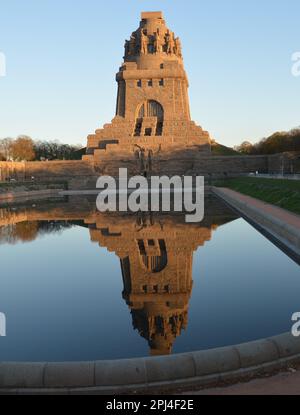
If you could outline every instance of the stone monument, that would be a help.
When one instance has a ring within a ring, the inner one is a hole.
[[[88,137],[87,153],[84,157],[85,160],[93,163],[97,172],[101,174],[117,174],[117,169],[121,167],[127,167],[130,174],[139,174],[150,175],[154,173],[172,174],[170,173],[184,174],[191,167],[188,162],[192,157],[211,154],[211,142],[208,132],[204,131],[191,120],[188,93],[188,81],[183,62],[181,44],[180,40],[166,25],[161,12],[144,12],[141,16],[140,26],[125,43],[125,51],[124,62],[116,76],[118,88],[116,115],[112,122]],[[147,159],[147,163],[140,162]]]

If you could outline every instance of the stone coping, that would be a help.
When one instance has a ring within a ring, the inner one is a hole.
[[[300,338],[293,337],[290,332],[277,336],[238,345],[174,355],[120,360],[85,362],[41,363],[20,363],[4,362],[0,363],[0,394],[127,394],[166,390],[170,391],[175,389],[195,386],[200,387],[208,386],[223,381],[233,381],[264,374],[283,369],[292,363],[300,362]]]

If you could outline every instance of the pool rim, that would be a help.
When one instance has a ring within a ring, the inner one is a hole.
[[[246,343],[213,349],[163,356],[115,360],[108,360],[85,362],[61,362],[57,363],[41,362],[37,363],[25,362],[0,362],[0,394],[97,394],[101,395],[118,394],[130,394],[165,390],[169,391],[197,387],[203,388],[223,382],[234,382],[241,379],[264,375],[287,368],[290,364],[300,363],[300,337],[295,337],[289,332],[280,335]]]

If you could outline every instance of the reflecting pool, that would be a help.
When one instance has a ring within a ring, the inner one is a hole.
[[[72,197],[54,202],[41,202],[31,206],[0,209],[0,311],[6,315],[6,337],[0,337],[0,361],[79,361],[124,358],[177,353],[241,343],[282,333],[291,329],[293,312],[300,311],[300,270],[297,264],[243,219],[213,196],[206,199],[205,220],[198,224],[185,224],[184,215],[146,214],[126,215],[97,212],[94,199]]]

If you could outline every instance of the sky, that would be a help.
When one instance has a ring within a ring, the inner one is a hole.
[[[86,136],[114,118],[117,87],[115,76],[122,61],[124,41],[138,28],[141,11],[163,11],[168,26],[181,38],[185,64],[190,84],[189,90],[192,118],[222,144],[232,146],[247,140],[254,142],[276,131],[288,130],[300,125],[300,78],[292,75],[292,55],[300,49],[300,0],[213,0],[209,1],[189,0],[142,1],[62,0],[0,0],[0,51],[6,60],[6,77],[0,77],[0,138],[25,134],[35,139],[59,140],[68,143],[86,145]]]

